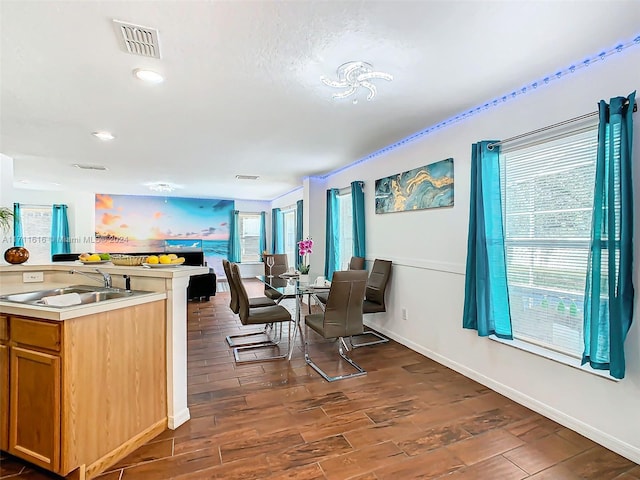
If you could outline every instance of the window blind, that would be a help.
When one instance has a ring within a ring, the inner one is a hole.
[[[500,159],[505,239],[505,247],[510,306],[514,338],[580,358],[583,348],[583,306],[591,228],[597,146],[597,126],[591,129],[527,147],[503,152]]]

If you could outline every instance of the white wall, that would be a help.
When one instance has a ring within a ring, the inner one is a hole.
[[[404,344],[577,431],[640,464],[640,331],[637,314],[626,342],[627,372],[624,381],[616,382],[477,336],[475,332],[462,329],[468,215],[471,144],[475,141],[506,138],[596,110],[598,101],[616,96],[626,96],[639,86],[639,76],[630,72],[640,72],[640,48],[632,48],[514,100],[490,109],[387,154],[329,177],[326,187],[344,187],[354,180],[365,180],[367,258],[391,259],[394,263],[388,301],[388,313],[370,317],[369,324]],[[438,161],[454,157],[455,181],[455,206],[448,208],[376,215],[374,211],[374,183],[376,179]],[[636,209],[635,286],[640,291],[638,268],[640,237]],[[636,114],[634,155],[636,168],[640,159],[640,116]],[[640,174],[637,167],[634,176],[636,198],[640,197]],[[401,320],[400,308],[408,308],[408,321]],[[319,206],[314,216],[324,216],[324,206]],[[636,296],[635,313],[639,310]]]

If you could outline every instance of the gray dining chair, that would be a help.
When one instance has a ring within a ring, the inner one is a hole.
[[[277,343],[281,338],[281,330],[278,340],[269,339],[269,332],[272,328],[274,324],[266,324],[263,330],[255,332],[249,332],[233,335],[226,336],[226,340],[230,347],[235,347],[239,345],[234,341],[239,339],[260,336],[262,339],[251,340],[241,343],[242,346],[264,344],[266,343],[273,344]],[[229,307],[235,315],[239,313],[239,308],[238,287],[231,273],[231,262],[224,258],[222,261],[224,271],[229,285],[230,295],[230,302]],[[262,307],[276,305],[274,301],[264,296],[252,297],[248,299],[250,308]]]
[[[305,336],[305,361],[309,365],[328,382],[365,375],[366,371],[352,360],[346,353],[350,350],[344,339],[359,334],[363,333],[363,312],[362,308],[367,280],[367,272],[363,270],[356,270],[352,271],[338,271],[334,273],[326,304],[323,313],[310,314],[305,317],[305,325],[307,332]],[[352,373],[331,376],[314,361],[310,358],[309,349],[309,339],[308,328],[326,339],[338,338],[338,355],[356,370]]]
[[[231,263],[231,276],[237,288],[239,307],[238,315],[243,325],[257,325],[280,324],[281,331],[283,322],[295,322],[287,309],[280,305],[274,305],[251,308],[248,295],[240,276],[239,266],[235,263]],[[270,344],[266,344],[242,346],[237,346],[233,350],[236,363],[247,363],[283,359],[288,357],[293,342],[289,341],[288,350],[284,353],[282,353],[265,357],[242,359],[240,353],[262,349],[280,349],[279,345]]]
[[[286,254],[263,254],[264,272],[265,277],[270,274],[276,277],[288,271],[288,258]],[[277,302],[283,299],[281,293],[274,289],[266,285],[264,292],[267,297]],[[274,260],[274,264],[270,269],[266,262],[271,256]]]

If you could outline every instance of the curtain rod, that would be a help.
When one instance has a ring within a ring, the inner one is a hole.
[[[53,206],[53,204],[32,204],[16,202],[20,207],[26,206],[27,207],[43,207],[52,208]]]
[[[521,139],[530,136],[535,135],[542,132],[587,119],[598,115],[600,111],[595,111],[583,115],[562,121],[555,124],[550,125],[528,132],[505,139],[488,145],[487,147],[490,151],[496,146],[502,145],[506,143]],[[637,103],[634,103],[632,112],[637,112]]]

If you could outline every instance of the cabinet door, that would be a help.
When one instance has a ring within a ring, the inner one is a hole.
[[[10,347],[10,393],[9,426],[9,453],[52,471],[58,471],[60,459],[60,377],[60,357],[19,347]]]
[[[9,348],[5,345],[0,345],[0,450],[8,451],[8,423],[9,389]]]

